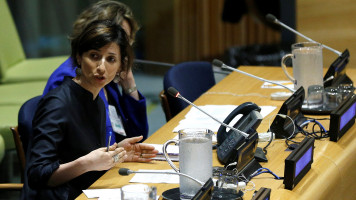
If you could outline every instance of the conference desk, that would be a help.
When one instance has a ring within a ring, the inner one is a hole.
[[[271,195],[271,199],[275,200],[280,199],[352,199],[356,198],[355,179],[356,181],[356,156],[353,154],[356,149],[356,130],[354,124],[349,131],[336,143],[329,141],[329,138],[315,141],[314,160],[311,169],[293,190],[284,189],[283,180],[275,180],[271,174],[262,174],[252,179],[256,190],[264,187],[272,189]],[[253,102],[260,106],[277,106],[275,110],[262,120],[261,124],[257,130],[259,133],[266,132],[269,126],[269,117],[272,121],[284,101],[279,101],[271,100],[270,94],[279,91],[287,91],[284,89],[271,89],[261,88],[263,83],[260,81],[235,72],[233,72],[213,87],[207,93],[203,95],[195,101],[195,105],[224,105],[228,104],[237,105],[248,101]],[[118,188],[128,184],[133,175],[125,176],[118,175],[118,169],[122,167],[130,168],[131,170],[148,169],[171,169],[167,162],[163,161],[153,161],[150,163],[122,163],[113,168],[106,173],[93,184],[89,189]],[[282,140],[277,140],[272,142],[268,149],[268,163],[259,163],[264,167],[268,168],[279,176],[284,176],[284,160],[291,152],[286,150],[286,143]],[[189,106],[166,124],[145,141],[147,143],[154,143],[161,144],[177,135],[172,132],[192,106]],[[271,80],[287,80],[280,67],[249,67],[239,67],[240,70]],[[146,184],[156,186],[158,195],[162,195],[163,191],[173,188],[178,187],[178,184]],[[352,80],[356,80],[356,69],[348,69],[347,74]],[[222,166],[217,159],[216,151],[214,149],[213,154],[213,166]],[[253,191],[249,191],[245,193],[243,198],[248,200],[252,198]],[[323,121],[323,124],[328,131],[329,128],[329,121]],[[87,199],[85,195],[81,194],[77,199]],[[260,142],[259,146],[264,147],[267,142]],[[248,188],[253,187],[249,183]],[[327,116],[316,116],[319,117],[329,117]]]

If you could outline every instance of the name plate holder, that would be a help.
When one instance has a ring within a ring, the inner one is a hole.
[[[292,153],[286,158],[285,163],[284,179],[283,183],[284,183],[286,189],[292,190],[300,181],[307,173],[311,168],[311,164],[313,163],[314,145],[314,143],[315,139],[311,137],[311,138],[306,137]]]
[[[337,142],[352,126],[355,122],[356,110],[356,95],[352,94],[339,106],[333,111],[332,112],[330,116],[330,124],[329,131],[330,141],[332,141]]]
[[[254,195],[252,199],[250,200],[270,200],[270,196],[271,190],[272,189],[268,188],[261,187]]]

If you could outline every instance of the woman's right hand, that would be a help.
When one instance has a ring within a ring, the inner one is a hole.
[[[123,147],[117,148],[117,143],[116,143],[109,147],[109,151],[107,153],[107,148],[105,147],[97,149],[84,156],[84,158],[88,164],[89,169],[87,170],[90,171],[98,171],[107,170],[111,168],[117,164],[118,163],[122,163],[127,157],[126,152]],[[114,156],[116,156],[117,154],[117,162],[115,162],[115,160]]]
[[[106,147],[97,149],[92,151],[88,154],[68,163],[60,164],[59,168],[53,172],[47,184],[52,187],[58,186],[71,180],[89,171],[100,171],[107,170],[111,168],[117,164],[123,162],[127,157],[126,151],[122,147],[118,148],[116,143],[109,147],[109,152]],[[117,156],[116,163],[114,158],[114,156]]]

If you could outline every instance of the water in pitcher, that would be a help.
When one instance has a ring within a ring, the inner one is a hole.
[[[212,177],[212,143],[210,139],[203,137],[196,137],[194,138],[184,138],[180,140],[179,156],[185,159],[179,161],[179,167],[181,173],[187,174],[201,181],[205,182]],[[180,188],[181,198],[185,198],[189,199],[195,195],[197,191],[201,188],[201,185],[194,181],[186,177],[180,176]]]
[[[323,49],[303,47],[305,48],[295,49],[293,51],[294,56],[293,61],[293,74],[296,80],[297,80],[297,84],[295,89],[297,89],[301,86],[303,86],[306,92],[306,99],[307,97],[307,90],[309,86],[314,85],[323,85],[323,67],[322,50]]]

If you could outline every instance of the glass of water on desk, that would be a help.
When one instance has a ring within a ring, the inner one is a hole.
[[[191,129],[183,129],[178,132],[179,136],[179,140],[172,139],[167,141],[163,146],[163,151],[167,161],[174,170],[183,174],[190,176],[190,178],[184,176],[180,176],[179,183],[180,199],[191,199],[199,190],[202,186],[199,182],[205,183],[208,179],[212,177],[212,136],[214,133],[210,130],[202,128],[193,128]],[[168,156],[166,148],[170,143],[179,144],[179,169],[175,166]]]
[[[354,88],[352,83],[348,84],[340,84],[338,87],[338,89],[342,96],[342,100],[345,100],[348,96],[349,95],[354,93],[355,88]]]
[[[332,110],[336,108],[342,101],[342,95],[337,87],[327,87],[326,89],[325,87],[324,99],[325,97],[324,103],[324,107],[325,107]]]
[[[323,106],[324,87],[321,85],[312,85],[308,87],[307,104],[309,109],[315,109],[322,108]]]

